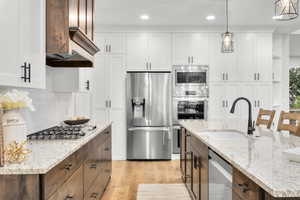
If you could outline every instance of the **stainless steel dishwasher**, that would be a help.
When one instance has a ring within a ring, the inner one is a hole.
[[[229,164],[214,152],[211,150],[209,150],[209,200],[231,200],[232,198],[232,174],[233,170],[231,165]]]

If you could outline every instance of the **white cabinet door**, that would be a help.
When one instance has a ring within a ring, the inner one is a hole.
[[[127,153],[126,146],[126,132],[127,134],[126,127],[126,113],[124,109],[113,109],[110,111],[111,121],[113,121],[112,128],[112,159],[115,160],[126,160],[126,151]]]
[[[223,93],[223,85],[221,84],[211,84],[210,87],[210,95],[208,109],[208,118],[211,119],[223,119],[225,115],[225,99]]]
[[[175,33],[173,36],[173,64],[176,65],[182,65],[189,64],[190,60],[189,58],[192,54],[190,39],[186,33]]]
[[[124,52],[124,38],[122,33],[110,33],[106,34],[106,43],[108,46],[108,50],[110,54],[123,54]]]
[[[256,77],[257,70],[256,63],[257,63],[256,56],[256,37],[257,37],[255,33],[241,33],[236,35],[236,50],[238,53],[238,64],[240,81],[243,82],[250,82],[255,81]]]
[[[125,80],[126,76],[126,69],[124,65],[124,56],[120,55],[112,55],[107,57],[108,59],[107,66],[106,66],[110,72],[110,92],[111,108],[114,109],[125,109],[125,96],[126,84]]]
[[[106,41],[106,34],[104,33],[95,33],[95,34],[94,38],[95,37],[94,41],[95,39],[95,44],[97,45],[100,50],[99,54],[98,52],[97,55],[102,54],[106,54],[108,51]]]
[[[93,87],[91,74],[93,69],[89,68],[82,68],[78,69],[79,71],[79,91],[82,92],[87,92],[92,91],[92,87]]]
[[[194,33],[188,35],[189,41],[188,43],[190,48],[191,48],[191,55],[189,56],[192,56],[192,64],[197,65],[208,65],[209,63],[209,57],[208,46],[209,48],[208,40],[209,42],[208,34],[206,33]]]
[[[1,58],[0,79],[0,85],[17,86],[21,83],[21,73],[22,71],[21,66],[23,63],[23,61],[19,60],[20,51],[19,50],[19,43],[20,39],[19,36],[20,32],[19,21],[19,0],[10,0],[8,1],[1,1],[0,6],[0,11],[1,15],[0,20],[1,31],[0,44],[1,42],[0,51]]]
[[[126,36],[126,50],[127,48],[126,54],[127,52],[126,61],[126,66],[128,71],[142,71],[146,70],[146,65],[148,61],[148,42],[149,34],[139,33],[128,33]]]
[[[239,75],[237,72],[237,54],[236,52],[232,53],[221,53],[221,38],[220,34],[211,34],[209,38],[209,66],[210,72],[209,70],[210,81],[215,82],[226,82],[230,81],[232,82],[236,81]]]
[[[149,36],[149,42],[148,40],[149,48],[149,57],[150,69],[153,71],[171,71],[172,67],[171,66],[171,35],[167,33],[154,33]]]
[[[30,74],[31,81],[23,84],[22,86],[26,87],[39,88],[45,88],[45,80],[46,82],[45,73],[46,66],[45,61],[45,28],[46,30],[45,21],[45,0],[29,0],[27,1],[19,1],[21,6],[20,7],[20,48],[21,52],[20,53],[21,57],[20,58],[23,62],[27,62],[31,67],[31,76]]]
[[[257,39],[256,55],[257,59],[257,65],[258,81],[263,82],[268,82],[272,81],[272,34],[270,33],[259,33]]]
[[[109,105],[108,105],[110,82],[110,72],[106,66],[106,56],[99,55],[95,55],[95,68],[93,69],[92,76],[92,110],[93,116],[95,120],[102,121],[109,121]]]

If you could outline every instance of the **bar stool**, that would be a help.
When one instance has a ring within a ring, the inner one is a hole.
[[[274,118],[275,114],[276,111],[272,110],[268,110],[260,109],[258,115],[256,122],[256,126],[265,125],[266,125],[268,129],[270,129]]]
[[[293,134],[297,136],[300,136],[300,113],[290,113],[282,111],[280,115],[280,120],[279,118],[278,126],[277,130],[280,131],[288,131]],[[287,125],[285,122],[287,119],[289,122]]]

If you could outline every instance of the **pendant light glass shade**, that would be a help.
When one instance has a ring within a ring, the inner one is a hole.
[[[222,47],[221,52],[224,53],[233,53],[234,51],[234,42],[233,40],[234,34],[230,32],[226,32],[222,34]]]
[[[279,20],[291,20],[297,18],[299,14],[299,0],[276,0],[275,3],[275,15],[274,19]]]
[[[229,32],[228,29],[228,0],[226,0],[226,32],[222,34],[222,43],[221,52],[224,53],[233,53],[234,51],[234,44],[233,37],[234,37],[233,33]]]

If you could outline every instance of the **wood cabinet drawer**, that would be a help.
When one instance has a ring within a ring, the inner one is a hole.
[[[81,149],[74,153],[51,170],[46,174],[42,176],[42,180],[44,188],[44,198],[47,199],[59,188],[60,188],[62,184],[64,184],[81,165],[86,157],[87,155],[87,150],[86,146],[85,146],[81,148]]]
[[[208,159],[208,147],[202,142],[197,138],[194,136],[192,136],[191,139],[191,144],[194,150],[198,152],[199,153],[201,158],[203,161],[207,161]]]
[[[76,170],[73,174],[56,192],[49,200],[83,200],[83,183],[82,185],[83,179],[83,168],[82,166]]]
[[[232,196],[232,200],[244,200],[240,198],[238,194],[237,196],[237,194],[233,192]]]
[[[241,199],[246,200],[259,200],[260,198],[260,194],[261,192],[259,186],[257,185],[251,180],[243,174],[236,169],[234,169],[233,172],[233,192],[237,194]]]
[[[105,169],[102,169],[100,175],[96,177],[88,191],[84,193],[84,200],[93,200],[100,199],[100,198],[102,195],[105,188],[107,182],[106,181],[103,177],[103,170]]]

